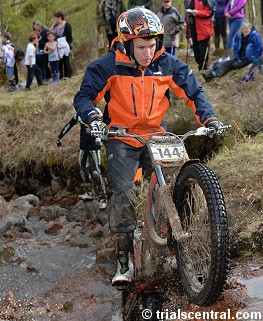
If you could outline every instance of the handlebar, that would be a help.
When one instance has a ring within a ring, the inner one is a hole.
[[[195,130],[191,130],[182,135],[177,135],[170,132],[166,132],[165,135],[159,136],[154,136],[158,133],[156,132],[140,135],[128,132],[126,127],[115,127],[111,127],[108,132],[108,137],[128,137],[136,139],[144,145],[155,142],[162,143],[174,143],[180,141],[185,141],[188,137],[193,136],[210,136],[216,134],[216,129],[204,127],[200,127]],[[99,131],[93,131],[89,128],[86,128],[86,132],[92,135],[99,134],[104,134]],[[232,125],[226,125],[219,128],[225,131],[230,129]],[[151,137],[149,140],[144,139],[143,136]]]

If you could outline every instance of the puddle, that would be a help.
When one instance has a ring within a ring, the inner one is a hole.
[[[240,283],[244,284],[247,289],[248,296],[252,298],[255,298],[262,299],[262,305],[263,305],[263,276],[258,276],[260,277],[256,277],[249,279],[244,279],[240,280],[239,279]],[[263,306],[262,306],[262,310],[263,310]]]

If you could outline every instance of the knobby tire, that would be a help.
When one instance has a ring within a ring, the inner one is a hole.
[[[176,253],[180,278],[183,286],[191,302],[201,306],[209,306],[217,301],[224,288],[228,274],[229,256],[229,240],[227,215],[223,195],[218,182],[212,170],[205,165],[199,163],[190,165],[184,168],[178,176],[174,187],[173,198],[184,230],[191,232],[192,237],[188,240],[180,243],[172,239],[172,250]]]

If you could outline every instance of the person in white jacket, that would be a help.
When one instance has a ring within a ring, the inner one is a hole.
[[[11,42],[11,37],[9,33],[5,33],[2,38],[2,60],[5,70],[6,75],[9,81],[9,84],[8,91],[11,92],[16,90],[15,76],[14,72],[15,60],[15,50],[13,45]]]

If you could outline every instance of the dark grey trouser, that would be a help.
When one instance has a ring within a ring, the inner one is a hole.
[[[140,165],[149,169],[151,165],[148,157],[142,157],[142,155],[146,153],[146,148],[135,148],[119,140],[110,140],[105,143],[108,162],[108,166],[112,184],[112,190],[113,194],[109,202],[108,210],[110,230],[115,233],[131,233],[136,227],[136,223],[135,202],[134,177],[140,161]]]
[[[250,61],[246,60],[242,60],[232,59],[231,60],[223,62],[221,66],[216,71],[217,76],[220,77],[222,76],[228,72],[232,70],[241,69],[250,64]]]

